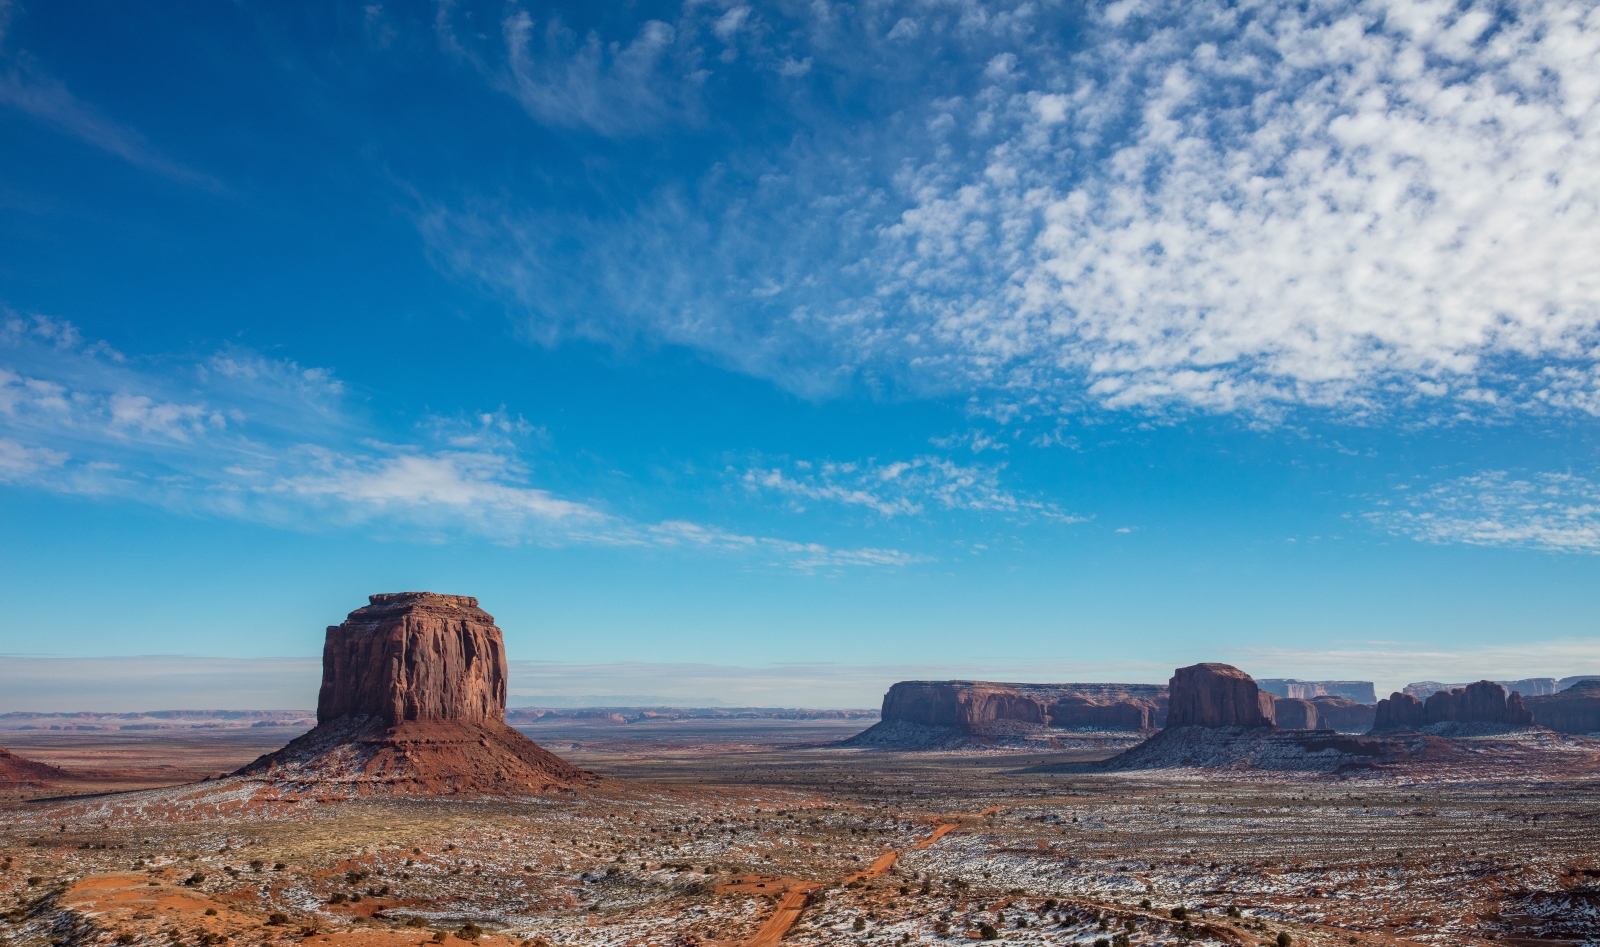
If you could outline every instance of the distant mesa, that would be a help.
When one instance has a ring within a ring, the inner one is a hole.
[[[15,755],[0,747],[0,791],[14,791],[47,788],[71,777],[68,773],[56,767]]]
[[[1581,681],[1599,679],[1600,676],[1575,676],[1558,680],[1550,677],[1530,678],[1515,680],[1493,680],[1509,692],[1519,692],[1524,698],[1553,695]],[[1424,701],[1435,693],[1467,688],[1469,683],[1443,683],[1435,681],[1422,681],[1409,684],[1400,691]]]
[[[1377,704],[1372,732],[1381,732],[1405,729],[1423,730],[1427,728],[1450,732],[1462,732],[1462,726],[1470,729],[1531,727],[1536,724],[1533,713],[1525,708],[1520,693],[1510,692],[1499,683],[1485,680],[1461,687],[1431,693],[1424,702],[1412,694],[1397,692]]]
[[[502,633],[474,598],[425,592],[370,595],[368,606],[352,611],[344,623],[327,628],[316,727],[279,750],[243,767],[236,775],[268,780],[292,790],[365,794],[526,794],[570,789],[597,777],[542,749],[505,723],[507,669]]]
[[[1374,704],[1378,701],[1373,681],[1306,681],[1294,679],[1258,679],[1257,683],[1260,689],[1280,698],[1313,699],[1320,697],[1345,698],[1355,703]]]
[[[957,680],[953,681],[906,681],[893,684],[884,697],[879,723],[843,743],[848,746],[891,748],[955,748],[959,746],[1047,741],[1076,732],[1138,733],[1160,727],[1167,717],[1167,688],[1158,685],[1089,683],[1031,684]]]
[[[1571,685],[1554,694],[1527,698],[1524,703],[1538,725],[1555,731],[1572,734],[1588,734],[1600,732],[1600,677],[1575,680]]]

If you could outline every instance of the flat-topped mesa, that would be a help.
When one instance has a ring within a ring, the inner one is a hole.
[[[280,750],[263,756],[236,773],[298,791],[365,794],[521,794],[568,790],[597,778],[554,756],[505,723],[507,667],[502,634],[475,598],[422,592],[370,595],[369,605],[351,612],[344,623],[327,628],[317,726]]]
[[[1274,722],[1273,696],[1260,690],[1250,675],[1232,666],[1218,663],[1204,663],[1177,669],[1169,683],[1169,709],[1165,729],[1189,726],[1212,727],[1255,727],[1272,726]]]
[[[420,592],[369,595],[369,605],[351,612],[343,624],[327,627],[323,675],[318,706],[318,724],[330,723],[342,717],[377,716],[390,726],[409,721],[504,722],[507,672],[502,633],[473,597]]]
[[[1310,700],[1319,697],[1335,697],[1348,699],[1357,703],[1375,704],[1377,699],[1373,682],[1367,681],[1334,680],[1324,681],[1307,681],[1295,679],[1257,679],[1256,683],[1260,689],[1281,698],[1305,699]]]
[[[1445,723],[1468,724],[1487,724],[1516,727],[1535,726],[1534,714],[1524,707],[1520,693],[1508,693],[1502,685],[1486,679],[1466,686],[1431,693],[1424,702],[1410,693],[1397,692],[1377,704],[1372,732],[1409,728],[1413,729]]]
[[[904,681],[893,684],[883,699],[881,720],[979,732],[993,724],[1011,723],[1061,729],[1080,728],[1135,730],[1157,728],[1166,711],[1166,688],[1156,685],[1126,684],[1032,684],[971,681]]]

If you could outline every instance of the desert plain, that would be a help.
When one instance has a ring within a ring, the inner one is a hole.
[[[1137,735],[1096,734],[1065,753],[1001,748],[903,752],[837,746],[864,726],[861,719],[728,718],[622,722],[553,717],[518,729],[598,778],[580,790],[522,798],[321,797],[238,778],[217,779],[296,735],[275,727],[115,731],[40,730],[5,734],[10,750],[69,772],[101,774],[44,791],[13,791],[0,811],[0,941],[8,945],[421,945],[439,943],[594,945],[954,943],[990,937],[1015,944],[1292,945],[1581,944],[1600,938],[1600,800],[1596,740],[1531,734],[1468,738],[1489,757],[1510,762],[1464,773],[1383,771],[1349,775],[1172,769],[1126,773],[1075,772],[1086,760],[1113,755]]]

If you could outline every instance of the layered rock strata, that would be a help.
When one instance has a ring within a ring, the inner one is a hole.
[[[1534,715],[1524,707],[1520,693],[1508,693],[1504,687],[1492,681],[1484,680],[1466,686],[1432,693],[1424,701],[1411,694],[1397,692],[1377,704],[1372,732],[1422,728],[1445,724],[1478,724],[1505,727],[1525,727],[1534,725]]]
[[[1165,728],[1170,729],[1189,726],[1212,727],[1253,727],[1273,725],[1273,695],[1263,693],[1248,674],[1232,666],[1218,663],[1204,663],[1176,669],[1169,683],[1169,708]]]
[[[237,774],[267,779],[286,787],[323,792],[434,794],[444,793],[515,794],[567,789],[594,778],[541,748],[505,724],[506,666],[502,633],[473,597],[416,592],[371,595],[368,606],[352,611],[344,623],[327,628],[317,727],[276,752],[259,758]]]
[[[1568,688],[1547,696],[1530,697],[1523,702],[1538,725],[1556,731],[1575,734],[1600,732],[1600,680],[1586,679],[1575,683]]]

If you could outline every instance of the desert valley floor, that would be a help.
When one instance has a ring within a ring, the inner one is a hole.
[[[371,947],[448,943],[584,945],[951,943],[991,937],[1017,944],[1164,944],[1293,945],[1578,944],[1600,940],[1600,788],[1589,740],[1569,744],[1578,765],[1463,779],[1382,774],[1348,777],[1168,770],[1121,774],[1073,772],[1073,761],[1109,755],[1127,739],[1055,754],[998,750],[900,753],[829,746],[862,728],[861,721],[686,721],[623,725],[579,721],[523,728],[536,741],[604,777],[580,792],[514,800],[414,798],[318,799],[235,778],[153,789],[230,770],[283,743],[285,735],[256,729],[138,733],[39,731],[6,735],[12,751],[69,769],[121,772],[47,797],[12,796],[0,811],[0,943],[11,945],[289,945]]]

